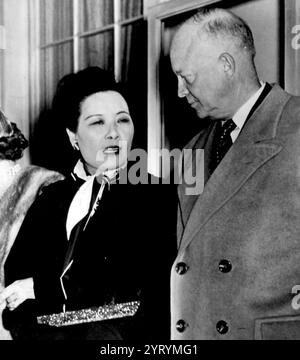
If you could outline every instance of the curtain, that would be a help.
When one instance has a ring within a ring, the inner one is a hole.
[[[79,18],[80,26],[80,31],[82,32],[97,29],[110,24],[113,24],[114,20],[114,0],[80,0],[79,3],[80,9],[79,7],[80,20]]]
[[[50,47],[41,50],[41,72],[40,81],[41,103],[41,109],[45,109],[51,107],[53,96],[55,92],[57,83],[64,75],[72,72],[73,68],[73,42],[68,42],[63,44],[57,45]]]
[[[92,36],[82,38],[80,41],[80,68],[82,69],[88,66],[98,66],[113,73],[114,69],[114,37],[113,30],[109,30]]]
[[[140,71],[142,65],[140,62],[145,62],[147,58],[147,38],[146,25],[143,19],[122,27],[121,38],[121,77],[123,81],[126,81],[135,74],[136,65]],[[126,20],[143,14],[143,0],[121,0],[121,20]],[[147,72],[147,66],[146,68],[146,74]]]
[[[82,69],[88,66],[98,66],[109,71],[114,72],[114,37],[113,28],[93,35],[85,36],[80,38],[79,57],[79,67]],[[83,0],[79,2],[80,6],[79,11],[79,24],[80,33],[88,31],[99,30],[105,26],[114,24],[114,4],[113,0]]]
[[[134,145],[147,150],[147,67],[147,24],[145,20],[142,19],[130,24],[122,26],[121,37],[121,81],[127,85],[128,91],[128,97],[130,108],[135,126],[135,141]]]
[[[64,129],[60,129],[60,124],[53,119],[49,110],[50,109],[58,81],[65,75],[72,72],[74,68],[73,53],[73,42],[72,38],[73,32],[73,0],[39,0],[40,16],[40,34],[39,32],[40,58],[39,89],[39,103],[38,101],[39,113],[38,118],[33,120],[32,134],[30,141],[30,148],[31,158],[33,163],[51,169],[62,171],[67,163],[65,160],[68,156],[68,150],[65,145],[66,141]]]
[[[41,31],[40,42],[42,46],[50,42],[60,40],[67,37],[72,36],[73,28],[73,0],[41,0],[40,9],[41,27]]]
[[[289,0],[285,2],[285,90],[291,93],[296,95],[300,95],[300,0]]]
[[[147,150],[147,69],[147,23],[143,18],[134,22],[122,26],[121,31],[121,81],[127,85],[128,91],[128,97],[131,114],[133,118],[135,129],[134,146]],[[131,18],[139,16],[143,14],[143,0],[121,0],[121,20],[127,20]]]
[[[51,104],[58,80],[66,74],[72,72],[73,68],[73,45],[71,40],[62,44],[55,44],[51,45],[51,42],[63,40],[71,36],[73,31],[73,18],[72,14],[73,10],[73,0],[42,0],[40,6],[40,16],[41,20],[40,25],[40,46],[50,45],[47,47],[41,49],[40,66],[40,91],[41,97],[40,102],[41,110],[48,108]]]
[[[141,0],[121,0],[121,20],[124,20],[132,18],[143,14],[143,1]]]
[[[130,24],[122,26],[121,37],[121,77],[123,81],[141,81],[141,77],[147,77],[147,25],[144,20],[140,20]]]

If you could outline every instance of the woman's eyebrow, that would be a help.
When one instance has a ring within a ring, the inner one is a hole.
[[[121,114],[125,114],[129,115],[130,114],[126,111],[120,111],[116,114],[118,115]]]
[[[102,114],[90,114],[92,115],[88,115],[88,116],[83,119],[86,120],[87,120],[92,117],[101,117],[104,115]]]

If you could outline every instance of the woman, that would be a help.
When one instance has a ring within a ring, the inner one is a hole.
[[[14,178],[21,168],[19,164],[16,161],[22,157],[24,149],[28,146],[28,143],[24,136],[18,128],[16,124],[8,121],[8,120],[2,111],[0,111],[0,172],[1,176],[0,187],[0,198],[4,193],[11,183]]]
[[[35,166],[31,166],[21,167],[17,160],[22,158],[23,152],[29,144],[15,123],[9,121],[1,110],[0,112],[0,225],[0,291],[4,288],[4,282],[3,265],[27,211],[30,206],[42,187],[63,178],[60,174]],[[0,339],[11,339],[9,332],[3,328],[1,320],[0,322]],[[1,312],[0,310],[0,318],[2,319]]]
[[[98,68],[89,68],[61,79],[53,104],[54,112],[65,125],[70,142],[79,155],[79,159],[70,177],[48,187],[30,209],[8,258],[5,266],[6,282],[7,286],[0,296],[7,304],[7,324],[16,338],[59,339],[168,339],[169,272],[175,250],[174,228],[176,213],[175,197],[170,187],[143,185],[121,184],[119,180],[131,168],[127,161],[127,154],[131,147],[134,133],[134,127],[126,100],[121,94],[119,87],[108,73]],[[172,210],[166,217],[165,205]],[[59,314],[51,317],[46,314]],[[50,322],[54,319],[56,327]]]

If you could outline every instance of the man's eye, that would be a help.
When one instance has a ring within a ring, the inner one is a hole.
[[[186,83],[188,84],[192,84],[194,80],[194,76],[191,74],[184,74],[182,75],[181,76],[182,80]]]
[[[193,80],[192,77],[193,76],[188,75],[184,77],[185,82],[189,84],[191,84]]]

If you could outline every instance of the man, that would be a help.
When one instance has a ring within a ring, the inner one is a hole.
[[[211,125],[199,133],[185,148],[204,149],[204,168],[205,184],[203,192],[195,197],[186,195],[186,184],[179,186],[178,256],[172,268],[171,285],[171,325],[172,339],[184,340],[201,339],[300,339],[300,304],[298,292],[300,288],[300,99],[289,95],[277,85],[272,86],[259,81],[254,63],[255,49],[251,31],[244,21],[230,12],[222,9],[202,10],[184,23],[175,34],[171,46],[171,61],[173,69],[178,78],[178,97],[184,97],[195,110],[200,119],[209,118]],[[193,160],[184,163],[186,168],[193,166]]]

